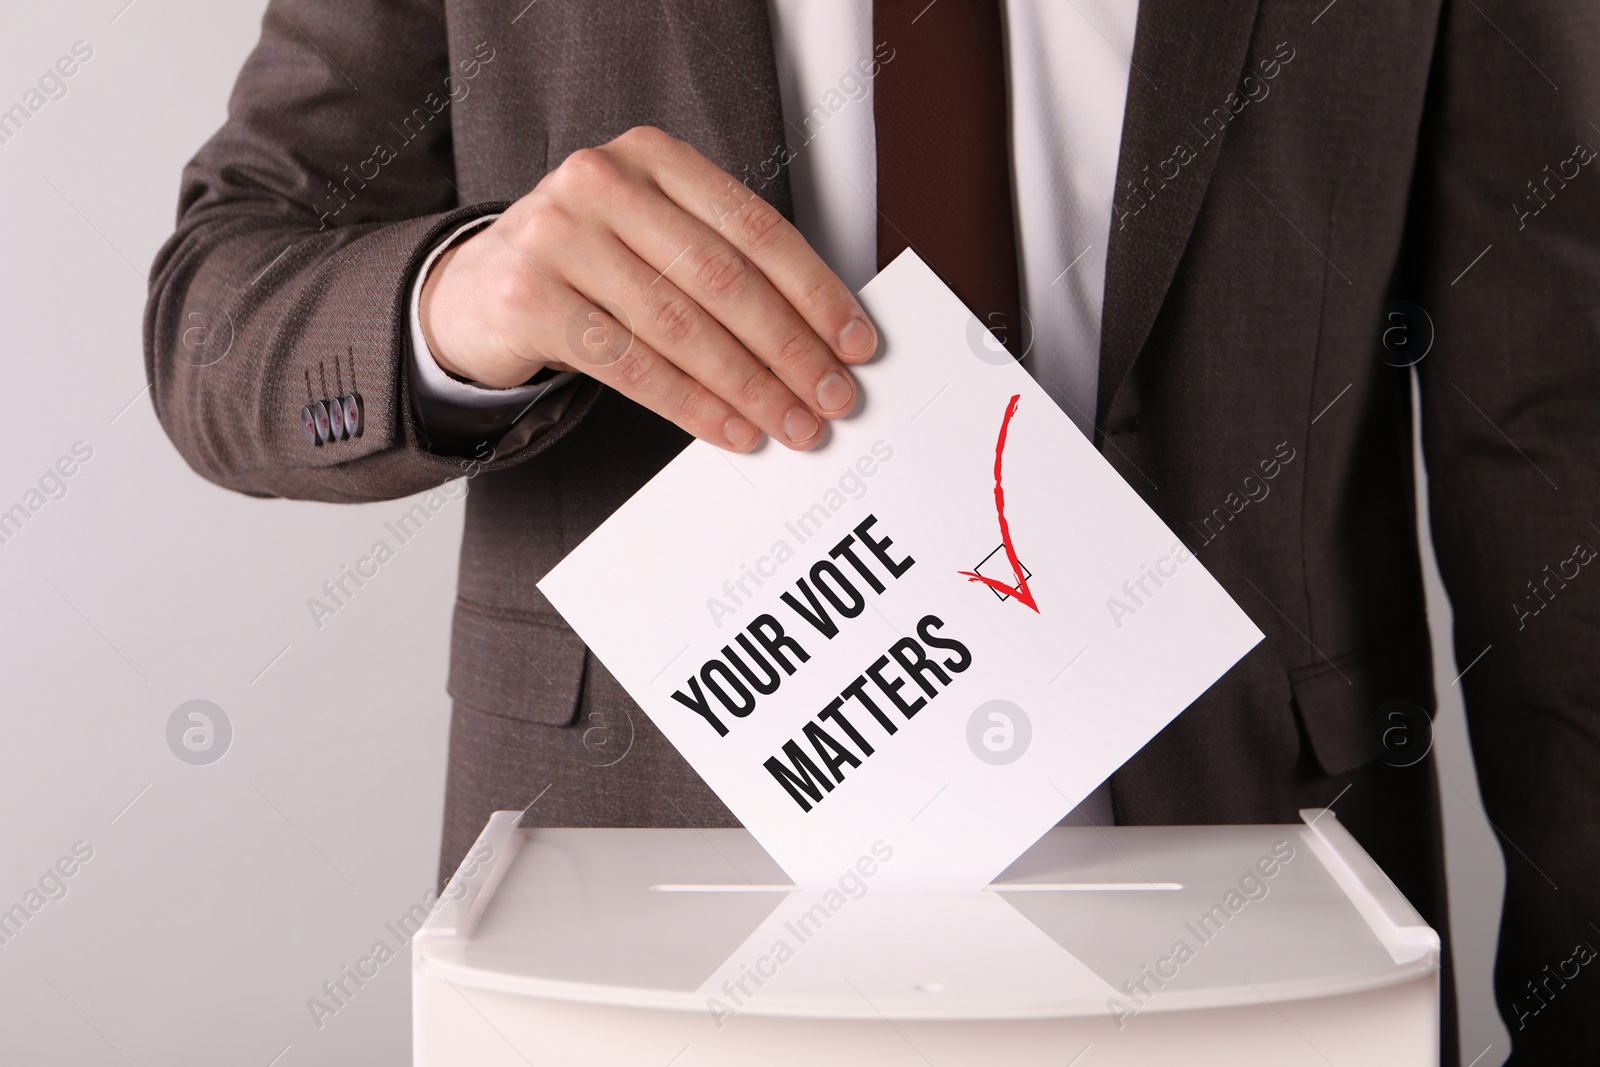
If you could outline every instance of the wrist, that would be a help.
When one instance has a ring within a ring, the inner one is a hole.
[[[437,364],[448,373],[456,377],[472,380],[472,375],[467,372],[451,357],[440,330],[446,309],[443,305],[448,303],[448,296],[440,300],[440,291],[447,268],[464,246],[464,241],[445,250],[430,266],[420,291],[418,305],[418,321],[429,353]]]
[[[545,363],[514,359],[515,367],[485,366],[463,339],[480,332],[473,309],[473,295],[482,283],[473,279],[485,272],[476,253],[482,251],[482,243],[475,240],[487,230],[481,230],[442,251],[429,266],[418,293],[417,322],[430,357],[444,371],[455,378],[491,388],[507,388],[519,385],[547,367]]]

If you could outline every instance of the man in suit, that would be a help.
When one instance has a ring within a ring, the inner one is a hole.
[[[872,357],[878,338],[850,291],[902,248],[914,247],[1003,340],[1260,625],[1267,638],[1109,781],[1098,809],[1121,823],[1290,822],[1301,807],[1330,805],[1448,942],[1437,775],[1432,759],[1394,758],[1393,700],[1433,707],[1410,461],[1414,357],[1436,550],[1456,615],[1455,641],[1486,812],[1506,845],[1507,886],[1495,988],[1521,1064],[1565,1061],[1600,1002],[1600,978],[1564,968],[1579,946],[1600,941],[1600,876],[1596,856],[1600,587],[1584,574],[1600,540],[1595,409],[1600,397],[1600,178],[1586,172],[1600,138],[1600,8],[1415,0],[1385,8],[1286,0],[1070,5],[1018,0],[533,3],[514,0],[274,0],[220,130],[185,171],[177,231],[156,260],[144,337],[153,401],[176,446],[203,476],[249,495],[369,502],[471,477],[449,685],[454,705],[441,873],[451,872],[492,810],[529,806],[529,820],[550,825],[729,825],[731,816],[541,597],[534,582],[695,435],[722,448],[816,447],[859,400],[849,367]],[[212,364],[184,348],[191,315],[227,316],[236,337],[229,357]],[[1446,983],[1445,1063],[1456,1038]],[[1400,716],[1423,748],[1426,721]]]

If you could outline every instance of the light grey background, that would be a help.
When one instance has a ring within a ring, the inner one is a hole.
[[[331,1065],[407,1063],[409,1044],[408,962],[396,958],[319,1026],[306,1002],[389,932],[384,927],[431,890],[440,820],[448,713],[444,684],[453,575],[462,510],[459,494],[320,629],[306,601],[371,546],[409,505],[401,501],[352,507],[247,499],[212,487],[190,472],[164,438],[143,389],[140,332],[147,266],[172,226],[180,167],[222,120],[232,80],[258,33],[261,0],[73,0],[0,10],[0,112],[17,102],[77,40],[94,55],[0,152],[0,317],[7,416],[0,425],[0,512],[17,502],[80,440],[94,454],[0,551],[0,707],[4,710],[0,765],[0,909],[10,907],[80,840],[94,855],[0,952],[0,1060],[33,1065]],[[1491,1000],[1489,977],[1504,869],[1478,803],[1448,644],[1448,612],[1428,559],[1441,708],[1436,747],[1442,759],[1465,1061],[1499,1065],[1508,1045]],[[181,762],[166,746],[167,719],[181,703],[212,700],[229,715],[234,735],[227,755],[206,767]]]

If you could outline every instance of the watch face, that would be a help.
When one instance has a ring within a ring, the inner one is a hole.
[[[302,408],[302,427],[305,437],[312,446],[320,444],[315,416],[311,406],[308,405]]]
[[[358,394],[349,394],[342,399],[343,415],[347,434],[351,437],[358,437],[362,433],[363,425],[363,413],[361,400]]]
[[[327,401],[331,430],[334,440],[343,440],[346,434],[346,429],[342,402],[337,398]]]
[[[316,401],[311,407],[315,422],[316,432],[320,441],[325,443],[331,439],[331,429],[330,418],[327,404],[323,401]]]

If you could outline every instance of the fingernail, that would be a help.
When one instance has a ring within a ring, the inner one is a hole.
[[[793,444],[804,444],[816,437],[821,428],[821,421],[811,412],[803,408],[795,408],[789,412],[784,421],[784,431]]]
[[[724,428],[725,439],[733,448],[742,449],[750,445],[758,437],[758,432],[755,426],[740,416],[732,416],[726,422]]]
[[[875,335],[870,325],[862,318],[858,316],[850,320],[840,331],[838,339],[840,351],[850,355],[864,355],[870,351],[874,343]]]
[[[816,393],[818,406],[826,413],[840,412],[852,403],[855,393],[854,386],[844,374],[836,371],[830,373],[819,383]]]

